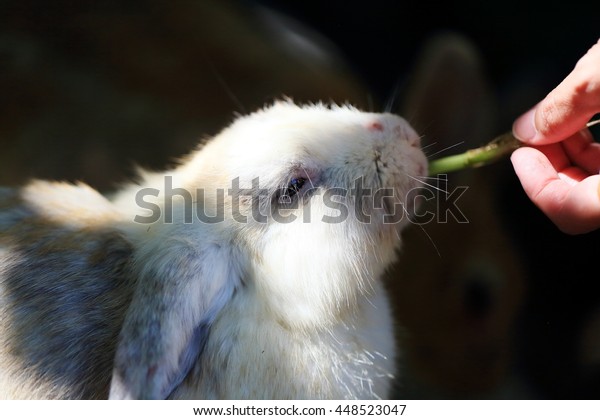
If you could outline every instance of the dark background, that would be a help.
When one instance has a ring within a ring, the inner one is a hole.
[[[462,0],[449,2],[403,1],[376,0],[365,2],[330,1],[324,2],[310,0],[301,2],[263,1],[258,2],[285,12],[310,25],[328,37],[340,48],[356,70],[367,82],[372,92],[381,98],[385,98],[419,52],[424,41],[434,33],[450,30],[461,33],[473,41],[482,54],[485,68],[501,102],[502,123],[510,124],[513,117],[523,111],[507,101],[506,95],[519,88],[531,91],[541,89],[545,92],[552,88],[571,70],[575,63],[600,36],[595,17],[600,9],[598,5],[582,2],[547,1],[542,3],[510,0],[494,3]]]
[[[598,21],[599,5],[580,1],[571,2],[555,1],[536,2],[520,1],[485,2],[463,0],[447,2],[373,0],[362,2],[328,1],[285,2],[263,1],[310,24],[334,41],[380,100],[385,101],[397,82],[402,80],[426,39],[433,34],[451,30],[467,36],[480,51],[485,70],[497,101],[496,132],[508,130],[516,117],[540,100],[569,73],[577,61],[600,37]],[[497,171],[504,171],[502,179],[489,187],[495,189],[494,202],[503,226],[510,235],[516,251],[522,258],[528,292],[515,326],[517,332],[515,366],[529,392],[508,393],[512,398],[600,398],[600,362],[597,338],[591,340],[589,335],[600,335],[598,308],[600,301],[600,285],[596,276],[600,247],[599,232],[573,237],[558,232],[524,196],[509,164],[505,162]],[[582,346],[595,346],[593,362],[582,361]]]
[[[232,119],[235,112],[247,112],[283,94],[302,100],[345,100],[379,109],[394,95],[401,97],[407,91],[410,72],[426,41],[434,35],[451,31],[465,37],[476,47],[494,99],[494,119],[489,125],[490,134],[507,131],[515,118],[537,102],[571,70],[579,57],[600,38],[598,5],[587,2],[492,2],[458,1],[439,3],[420,1],[244,1],[240,2],[76,1],[0,0],[0,183],[15,186],[32,177],[85,181],[102,190],[109,190],[132,175],[133,162],[157,169],[189,150],[202,136],[213,134]],[[560,233],[525,197],[507,161],[486,169],[494,181],[486,184],[495,221],[509,239],[506,246],[522,261],[522,276],[527,290],[510,329],[512,355],[501,378],[491,384],[461,387],[451,379],[421,381],[426,384],[397,395],[415,398],[600,398],[600,287],[597,278],[600,244],[598,232],[572,237]],[[331,61],[300,55],[279,43],[277,25],[305,30],[334,57]],[[466,305],[491,314],[502,301],[475,281],[464,292]],[[281,13],[288,18],[267,19],[259,5]],[[462,253],[474,252],[458,236],[454,241]],[[478,234],[485,237],[487,229],[480,227]],[[427,329],[411,332],[427,336]],[[425,257],[419,264],[431,263]]]

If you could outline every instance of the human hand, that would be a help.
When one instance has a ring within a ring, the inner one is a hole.
[[[512,154],[511,158],[514,169],[527,195],[563,232],[571,234],[585,233],[600,227],[600,144],[594,142],[593,137],[586,124],[594,114],[600,111],[600,39],[578,62],[572,72],[536,106],[516,120],[513,127],[514,136],[532,147],[521,147]]]

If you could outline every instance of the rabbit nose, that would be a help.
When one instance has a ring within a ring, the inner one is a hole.
[[[384,127],[382,123],[379,121],[376,120],[369,123],[368,123],[366,128],[370,131],[375,132],[380,132],[384,131]]]

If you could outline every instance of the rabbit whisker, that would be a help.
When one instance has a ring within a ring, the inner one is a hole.
[[[429,155],[427,155],[427,157],[428,159],[434,156],[444,152],[452,148],[460,145],[465,143],[466,142],[462,141],[460,142],[459,142],[444,148]]]
[[[384,110],[384,112],[391,112],[395,104],[396,100],[399,96],[400,90],[401,85],[399,79],[394,85],[391,95],[387,101]]]
[[[422,152],[423,151],[428,148],[438,144],[438,142],[433,142],[429,144],[421,147]],[[423,138],[423,136],[420,137]]]
[[[413,176],[407,173],[405,173],[406,176],[426,186],[443,193],[448,194],[448,191],[445,190],[438,187],[437,186],[430,183],[426,182],[418,177]],[[422,177],[425,178],[432,178],[430,177]],[[433,179],[437,179],[434,176]]]
[[[417,224],[425,236],[426,236],[433,247],[437,255],[441,258],[441,254],[437,246],[432,238],[429,234],[425,229],[422,224],[417,223]],[[403,210],[405,214],[410,219],[410,215],[406,209],[407,208],[403,208]],[[400,239],[400,234],[396,231],[397,234]]]
[[[205,58],[208,64],[211,71],[219,84],[223,89],[225,93],[233,103],[243,114],[247,113],[246,108],[238,97],[233,91],[222,75],[218,70],[216,66],[212,60],[205,54]]]
[[[432,180],[436,180],[440,179],[436,176],[417,176],[416,178],[420,179],[424,180],[422,179]]]

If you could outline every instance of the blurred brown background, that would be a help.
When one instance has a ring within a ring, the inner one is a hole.
[[[0,185],[17,185],[33,177],[84,181],[103,191],[109,191],[133,175],[134,164],[159,170],[232,121],[236,113],[246,113],[285,95],[300,101],[347,101],[364,109],[383,110],[388,102],[423,134],[428,155],[480,145],[510,127],[513,119],[532,105],[561,80],[599,36],[589,5],[546,2],[543,10],[510,0],[494,5],[463,0],[449,4],[435,5],[376,0],[367,2],[195,1],[70,1],[0,0]],[[559,233],[525,198],[507,161],[448,177],[448,191],[461,184],[470,187],[459,202],[470,223],[461,224],[451,218],[446,222],[410,227],[399,263],[391,269],[387,279],[396,311],[403,348],[403,371],[395,398],[600,398],[600,286],[582,273],[594,271],[600,242],[597,233],[572,238]]]
[[[2,1],[0,17],[0,61],[1,65],[0,136],[2,147],[0,181],[4,184],[19,183],[31,176],[54,178],[81,179],[104,190],[129,176],[133,163],[160,168],[173,158],[188,152],[203,136],[214,134],[233,119],[235,112],[248,112],[284,94],[303,100],[329,99],[358,101],[366,99],[368,93],[332,51],[322,50],[303,52],[302,48],[285,43],[285,23],[266,9],[260,10],[252,5],[225,1],[170,1],[82,2]]]

